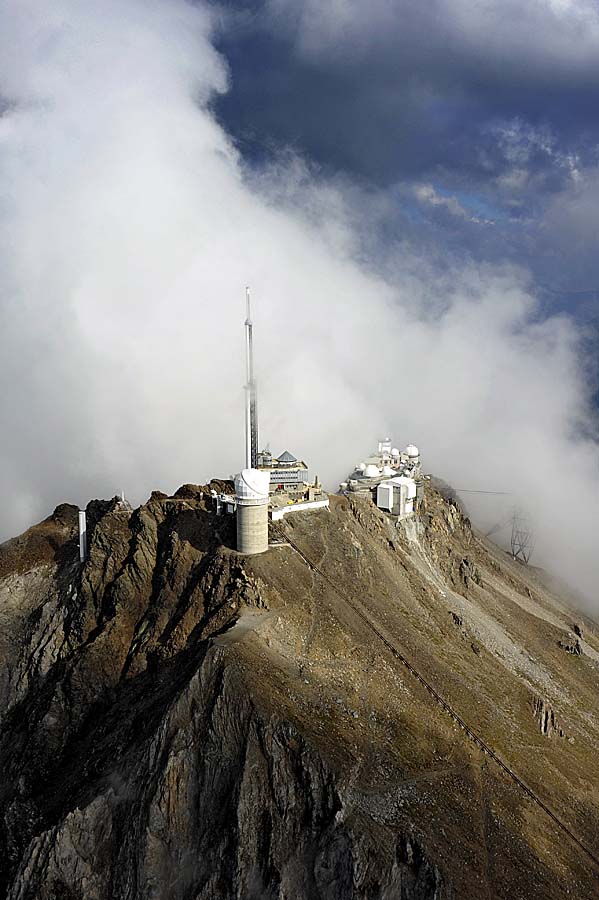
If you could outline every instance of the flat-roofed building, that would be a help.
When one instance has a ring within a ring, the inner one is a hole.
[[[285,491],[294,494],[305,491],[310,484],[310,473],[306,463],[298,459],[286,449],[279,457],[273,457],[268,450],[259,454],[259,468],[269,471],[270,485],[270,493]]]

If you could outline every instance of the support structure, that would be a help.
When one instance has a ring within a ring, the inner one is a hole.
[[[528,564],[534,548],[534,537],[528,520],[515,510],[512,520],[511,549],[513,558]]]
[[[257,468],[258,462],[258,425],[257,402],[257,391],[254,373],[253,352],[253,324],[251,319],[250,296],[250,289],[246,286],[246,318],[245,322],[246,342],[246,413],[245,417],[246,439],[246,468]]]
[[[80,562],[83,563],[86,561],[88,553],[86,519],[86,510],[79,510],[79,554]]]

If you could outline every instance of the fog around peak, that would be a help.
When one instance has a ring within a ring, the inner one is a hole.
[[[476,262],[459,254],[439,262],[409,233],[378,238],[383,200],[346,175],[335,178],[288,149],[257,168],[245,159],[214,111],[215,98],[232,85],[226,58],[215,49],[216,15],[212,7],[175,0],[48,4],[2,2],[0,37],[0,235],[3,263],[0,274],[1,467],[0,539],[15,534],[65,500],[79,503],[125,490],[132,502],[141,503],[153,488],[167,489],[237,472],[243,460],[243,349],[244,285],[253,292],[262,445],[300,455],[332,490],[383,436],[420,446],[425,468],[463,488],[505,491],[532,516],[536,537],[535,562],[549,566],[596,602],[599,571],[596,549],[599,459],[586,333],[571,317],[543,309],[531,270],[513,261]],[[484,525],[507,511],[500,507],[473,509]]]

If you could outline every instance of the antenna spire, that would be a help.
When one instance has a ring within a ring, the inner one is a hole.
[[[258,461],[258,428],[257,405],[257,390],[254,376],[253,353],[253,324],[251,319],[250,290],[246,285],[246,318],[245,322],[246,340],[246,408],[245,414],[246,432],[246,468],[256,468]]]
[[[250,295],[250,289],[247,285],[245,289],[246,295],[246,320],[245,325],[252,325],[251,318]]]

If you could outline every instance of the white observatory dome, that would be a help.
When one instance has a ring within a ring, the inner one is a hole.
[[[393,448],[391,451],[391,455],[394,457],[399,457],[400,455],[400,450],[397,448]]]
[[[415,459],[419,457],[420,453],[419,448],[412,444],[409,444],[406,448],[406,453],[409,459]]]
[[[364,471],[366,468],[366,464],[363,462],[362,462],[358,465],[357,469],[360,471]]]
[[[364,476],[368,478],[378,478],[381,474],[381,470],[376,465],[372,464],[368,464],[363,471]]]
[[[269,496],[270,475],[268,471],[263,471],[251,468],[247,468],[235,477],[235,493],[238,500],[260,500],[267,501]]]
[[[382,469],[382,473],[381,474],[386,477],[388,477],[392,476],[397,473],[388,465],[384,465]]]

